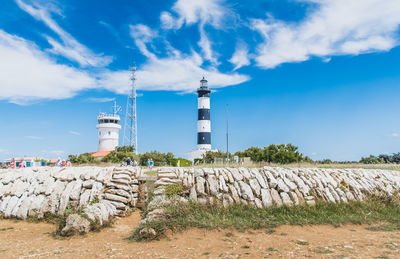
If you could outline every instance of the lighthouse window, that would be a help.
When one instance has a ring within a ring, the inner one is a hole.
[[[112,133],[109,131],[108,134],[109,135]]]
[[[205,140],[205,137],[202,137],[203,140]]]
[[[101,132],[99,132],[99,135],[101,135]]]

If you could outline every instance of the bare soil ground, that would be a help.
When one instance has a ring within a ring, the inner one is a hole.
[[[203,229],[193,229],[180,233],[169,233],[168,238],[157,241],[137,243],[126,240],[141,219],[138,210],[128,217],[117,220],[113,227],[104,229],[97,233],[91,233],[85,236],[76,236],[66,239],[54,239],[50,233],[56,228],[53,224],[8,220],[0,220],[0,258],[142,258],[299,258],[400,258],[400,231],[394,231],[388,232],[367,230],[368,225],[348,225],[336,228],[332,226],[279,226],[274,232],[266,230],[248,230],[244,232],[224,229],[208,231]]]

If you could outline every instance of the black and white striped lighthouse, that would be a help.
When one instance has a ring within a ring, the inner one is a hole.
[[[198,95],[198,123],[197,150],[204,150],[206,151],[211,150],[211,132],[210,109],[210,95],[211,91],[208,87],[208,81],[203,77],[200,81],[200,87],[197,91]]]

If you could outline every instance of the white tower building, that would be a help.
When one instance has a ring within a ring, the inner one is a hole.
[[[117,107],[116,102],[114,102],[114,110],[113,114],[100,113],[98,117],[98,124],[96,127],[98,130],[98,152],[107,151],[113,151],[118,146],[119,142],[119,131],[122,127],[119,125],[120,119],[119,115],[117,114],[120,108],[121,107]]]

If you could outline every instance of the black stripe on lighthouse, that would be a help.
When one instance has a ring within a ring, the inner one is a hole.
[[[198,120],[210,120],[210,109],[198,109]]]
[[[211,132],[198,132],[198,139],[197,144],[211,144]]]

